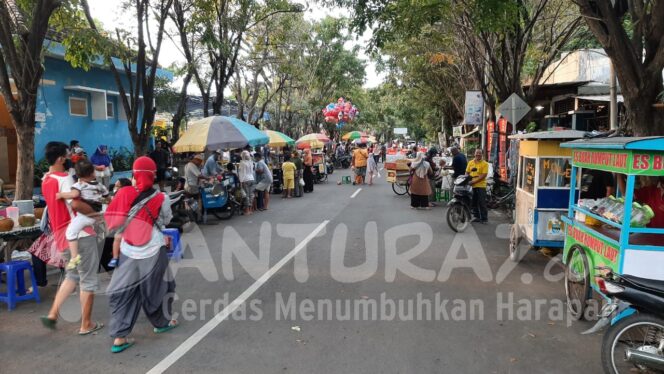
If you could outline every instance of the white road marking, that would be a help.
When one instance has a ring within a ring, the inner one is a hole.
[[[362,189],[363,188],[358,188],[350,197],[351,199],[356,197]]]
[[[188,338],[167,356],[146,373],[151,374],[163,373],[179,360],[214,329],[225,320],[239,307],[243,304],[263,285],[276,273],[302,250],[321,230],[325,228],[330,221],[326,219],[290,252],[258,279],[247,289],[220,312]]]

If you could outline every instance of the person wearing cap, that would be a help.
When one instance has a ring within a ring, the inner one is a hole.
[[[215,177],[223,172],[223,171],[219,164],[219,160],[221,156],[221,150],[215,150],[207,159],[203,168],[203,174],[208,177]]]
[[[184,173],[185,179],[185,192],[191,195],[198,195],[200,191],[200,181],[207,178],[202,174],[201,170],[201,166],[203,165],[204,158],[203,154],[195,154],[189,163],[186,164]]]

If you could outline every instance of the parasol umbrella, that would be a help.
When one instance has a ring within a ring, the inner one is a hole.
[[[221,116],[211,116],[195,121],[189,124],[188,128],[173,147],[175,152],[202,152],[206,150],[227,149],[233,149],[242,148],[248,145],[253,147],[267,144],[270,141],[267,135],[250,124],[236,118]]]
[[[363,137],[367,137],[368,136],[366,132],[360,131],[352,131],[347,133],[342,136],[342,140],[346,141],[351,140],[359,139]]]
[[[300,138],[296,141],[296,145],[298,149],[313,148],[323,148],[325,144],[329,143],[330,139],[326,136],[322,134],[318,133],[309,134],[304,136]]]
[[[271,130],[265,130],[265,133],[269,136],[269,141],[268,146],[275,148],[279,148],[287,146],[292,146],[295,144],[295,140],[280,132]]]
[[[353,140],[353,143],[357,144],[376,143],[378,142],[374,136],[362,136]]]

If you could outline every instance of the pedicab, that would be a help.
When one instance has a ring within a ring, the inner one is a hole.
[[[514,222],[510,232],[509,255],[512,261],[519,262],[526,254],[528,248],[537,249],[541,247],[554,248],[563,248],[565,238],[561,218],[567,210],[570,193],[571,150],[567,148],[561,148],[560,143],[570,140],[582,138],[585,133],[580,131],[571,130],[547,131],[532,133],[511,135],[510,139],[519,139],[519,153],[516,182]]]
[[[635,188],[646,187],[649,177],[664,177],[664,137],[617,137],[578,140],[562,144],[563,149],[572,151],[571,179],[575,180],[581,169],[591,169],[614,173],[622,180],[626,179],[623,197],[618,199],[611,197],[594,200],[576,198],[576,187],[572,185],[567,215],[562,218],[565,225],[565,237],[563,261],[566,266],[565,275],[565,287],[568,304],[572,316],[578,319],[582,318],[594,291],[602,295],[595,278],[597,267],[609,269],[615,274],[642,278],[646,284],[663,284],[664,278],[664,228],[653,227],[655,215],[664,215],[664,206],[648,206],[635,199]],[[651,195],[642,193],[641,197]],[[661,223],[661,216],[656,220]]]

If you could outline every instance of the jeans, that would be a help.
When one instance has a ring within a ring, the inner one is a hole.
[[[473,215],[478,219],[483,222],[488,222],[487,197],[486,188],[481,187],[473,188]]]

